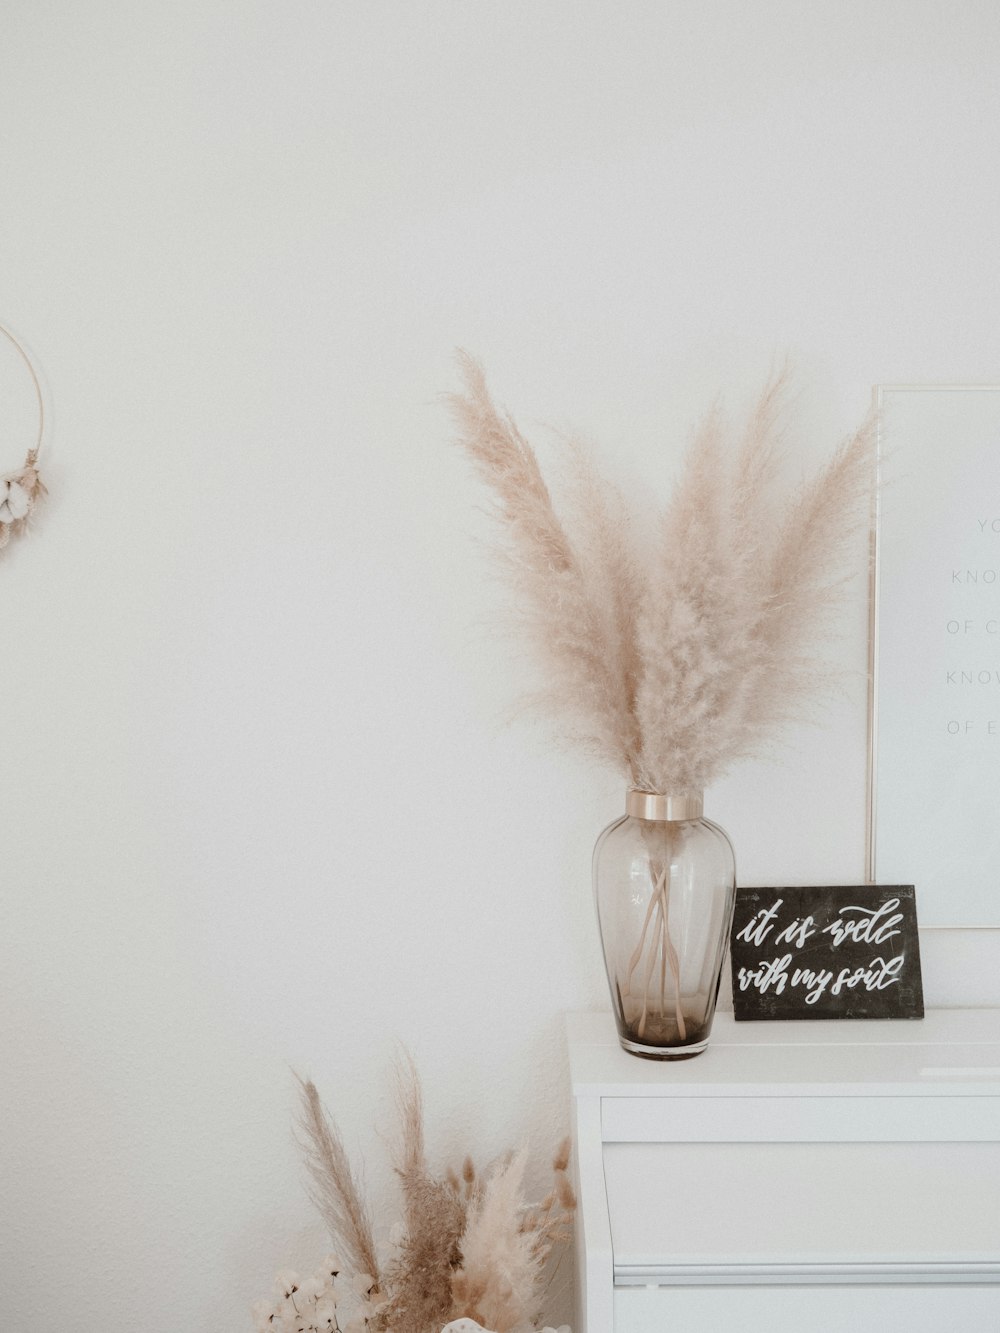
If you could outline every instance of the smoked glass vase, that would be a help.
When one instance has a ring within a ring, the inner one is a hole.
[[[733,912],[735,893],[735,860],[730,840],[720,827],[704,818],[701,793],[673,796],[629,790],[625,815],[602,832],[594,850],[594,885],[601,941],[620,1041],[625,1050],[642,1057],[665,1060],[689,1058],[705,1050],[712,1026]]]

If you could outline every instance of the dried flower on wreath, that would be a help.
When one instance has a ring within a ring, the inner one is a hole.
[[[37,460],[45,428],[44,400],[40,381],[31,358],[23,345],[8,328],[0,323],[0,336],[9,343],[25,366],[30,376],[37,401],[38,413],[38,434],[35,444],[28,452],[21,469],[0,475],[0,551],[7,546],[12,536],[20,534],[27,526],[32,513],[38,501],[45,492],[37,467]]]
[[[0,477],[0,549],[4,548],[12,537],[24,530],[39,499],[45,492],[33,455],[29,455],[25,465],[19,470]]]
[[[491,491],[506,540],[501,551],[515,593],[517,613],[546,670],[546,684],[536,700],[564,720],[566,736],[620,771],[634,787],[661,793],[702,792],[738,759],[759,755],[780,725],[802,715],[803,705],[829,677],[814,648],[842,594],[854,541],[869,519],[874,470],[875,431],[872,417],[838,449],[824,468],[790,496],[776,493],[783,442],[784,374],[769,381],[741,433],[733,440],[717,410],[704,420],[687,455],[678,484],[649,549],[637,546],[622,495],[597,474],[585,451],[569,440],[568,463],[573,483],[559,516],[532,447],[509,415],[494,406],[481,365],[460,353],[464,392],[449,396],[461,446]]]

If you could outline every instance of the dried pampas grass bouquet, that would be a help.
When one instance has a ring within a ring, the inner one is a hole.
[[[540,1202],[528,1202],[524,1189],[526,1151],[509,1152],[480,1170],[467,1155],[458,1170],[433,1171],[426,1155],[422,1089],[413,1062],[407,1057],[397,1068],[398,1139],[395,1160],[403,1204],[389,1257],[379,1256],[370,1211],[337,1129],[312,1082],[301,1081],[300,1140],[312,1186],[312,1195],[336,1249],[313,1275],[303,1278],[288,1269],[277,1274],[273,1292],[253,1306],[258,1333],[505,1333],[537,1333],[542,1329],[543,1311],[570,1230],[576,1199],[569,1178],[570,1140],[560,1142],[552,1159],[552,1185]]]
[[[493,495],[503,540],[500,549],[524,632],[540,656],[546,675],[538,700],[561,722],[561,735],[619,771],[627,783],[626,815],[602,833],[594,856],[599,921],[620,1038],[626,1049],[652,1058],[684,1058],[705,1049],[711,1025],[735,893],[735,862],[727,835],[703,816],[703,793],[739,760],[760,755],[785,723],[804,716],[818,689],[833,680],[818,651],[843,592],[857,536],[869,520],[874,474],[874,421],[870,416],[815,475],[788,494],[781,485],[787,376],[770,379],[742,427],[734,432],[716,410],[707,415],[696,434],[652,541],[638,544],[625,501],[574,440],[565,441],[569,486],[558,512],[534,451],[509,414],[494,405],[480,364],[460,353],[463,391],[449,396],[460,445]]]

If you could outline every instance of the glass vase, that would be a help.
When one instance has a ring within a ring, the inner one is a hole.
[[[731,924],[735,894],[735,857],[725,831],[704,817],[701,793],[673,796],[629,790],[625,815],[603,830],[594,849],[594,887],[602,946],[621,1046],[632,1054],[655,1059],[684,1059],[701,1053],[708,1045]]]

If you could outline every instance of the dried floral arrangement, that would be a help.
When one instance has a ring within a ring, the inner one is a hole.
[[[480,1328],[492,1333],[536,1333],[542,1322],[542,1308],[554,1270],[548,1261],[568,1238],[576,1199],[568,1177],[569,1141],[561,1143],[552,1161],[553,1187],[538,1204],[528,1203],[523,1193],[524,1151],[508,1153],[481,1172],[467,1155],[460,1169],[433,1175],[426,1159],[422,1091],[414,1066],[409,1059],[397,1069],[397,1099],[400,1127],[395,1167],[401,1183],[402,1215],[390,1258],[383,1264],[378,1256],[369,1208],[360,1190],[338,1130],[311,1082],[301,1082],[300,1140],[311,1181],[311,1193],[336,1248],[317,1273],[305,1279],[287,1270],[276,1275],[274,1295],[255,1303],[254,1316],[258,1333],[443,1333],[467,1333]],[[570,1333],[566,1327],[542,1333]]]
[[[701,792],[725,774],[735,761],[759,755],[783,723],[803,717],[803,706],[831,676],[811,649],[837,603],[845,581],[844,558],[869,517],[874,471],[875,430],[871,416],[818,473],[790,495],[777,494],[784,447],[785,373],[768,382],[742,430],[734,435],[718,409],[704,419],[687,454],[680,478],[649,549],[639,549],[622,495],[596,472],[584,448],[567,440],[569,483],[563,517],[557,513],[534,451],[509,414],[496,408],[480,365],[465,353],[459,355],[465,392],[449,396],[461,446],[495,497],[497,515],[507,540],[501,552],[516,596],[516,613],[546,666],[547,684],[534,700],[563,720],[565,736],[620,771],[634,789],[672,795]]]

